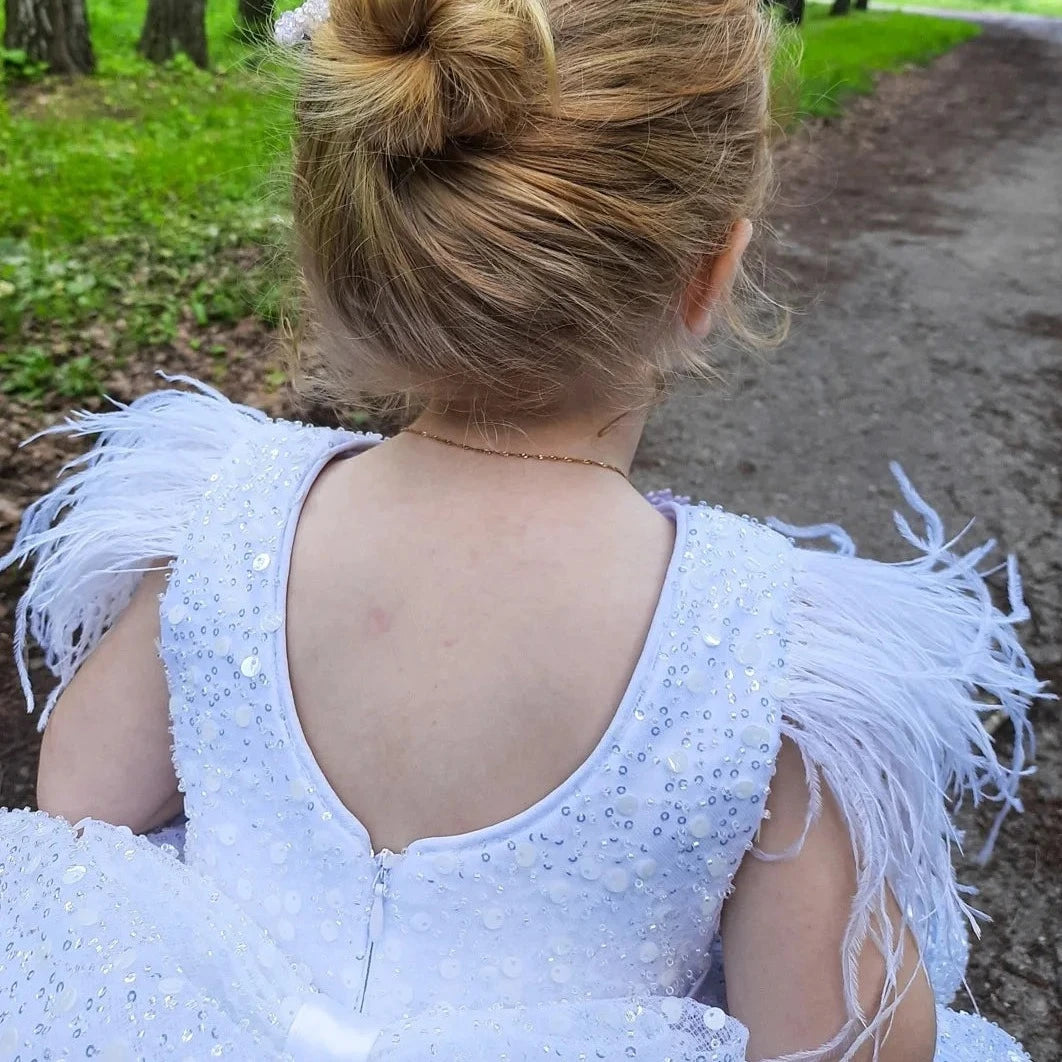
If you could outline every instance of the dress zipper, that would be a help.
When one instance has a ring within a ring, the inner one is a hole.
[[[384,927],[384,904],[387,893],[388,878],[394,856],[390,850],[385,849],[373,858],[378,863],[372,886],[372,895],[369,912],[367,932],[366,958],[363,983],[359,1005],[359,1013],[364,1011],[375,946],[382,936]]]

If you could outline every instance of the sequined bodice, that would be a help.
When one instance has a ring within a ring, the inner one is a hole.
[[[298,724],[287,673],[284,605],[290,548],[302,502],[320,469],[335,455],[371,445],[378,438],[281,424],[261,424],[232,450],[212,475],[162,605],[162,649],[171,685],[175,756],[189,820],[186,860],[208,872],[263,923],[288,956],[295,956],[321,990],[348,1006],[387,1021],[438,1002],[473,1005],[624,994],[632,990],[685,994],[705,975],[724,896],[760,821],[779,737],[777,702],[783,694],[781,641],[789,543],[761,525],[663,495],[652,500],[676,522],[676,545],[642,656],[614,718],[593,753],[568,780],[528,810],[500,824],[460,836],[419,840],[401,854],[372,851],[365,828],[340,802],[316,764]]]

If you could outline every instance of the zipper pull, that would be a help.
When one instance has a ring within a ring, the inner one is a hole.
[[[369,941],[374,944],[378,942],[383,933],[384,923],[384,903],[386,895],[387,878],[389,873],[392,854],[385,849],[381,854],[381,862],[373,883],[373,894],[369,916]]]
[[[371,943],[376,943],[382,935],[384,922],[384,884],[382,880],[378,880],[374,886],[374,892],[369,919],[369,938]]]

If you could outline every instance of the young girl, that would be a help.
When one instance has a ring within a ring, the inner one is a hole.
[[[409,409],[409,428],[389,438],[272,421],[201,386],[161,392],[104,415],[79,414],[61,429],[99,442],[28,515],[7,563],[34,561],[16,635],[39,641],[60,684],[47,703],[37,811],[0,813],[0,1058],[461,1060],[620,1059],[732,1062],[773,1058],[980,1062],[1028,1059],[1011,1037],[979,1018],[945,1008],[962,981],[969,910],[952,873],[949,797],[966,794],[1016,807],[1030,701],[1041,689],[1011,627],[1026,616],[1012,570],[1010,614],[997,610],[977,569],[987,550],[960,551],[897,469],[924,532],[898,525],[922,556],[897,566],[856,558],[839,528],[776,529],[662,492],[642,498],[627,479],[649,406],[669,380],[707,368],[704,340],[717,317],[737,318],[732,292],[768,180],[768,27],[755,0],[331,0],[317,0],[281,20],[280,39],[299,45],[295,210],[319,384],[335,402],[386,401]],[[980,718],[1001,708],[1015,725],[1014,762],[1000,763]],[[142,837],[184,814],[185,850]],[[836,553],[795,548],[796,537],[832,537]]]

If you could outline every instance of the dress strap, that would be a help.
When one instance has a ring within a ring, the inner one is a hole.
[[[286,657],[286,587],[292,542],[305,499],[322,469],[337,456],[376,444],[381,436],[321,429],[288,422],[269,422],[234,445],[217,466],[202,497],[184,546],[175,560],[161,610],[161,652],[170,682],[174,761],[185,798],[190,858],[217,853],[242,833],[240,805],[249,817],[282,792],[285,799],[302,801],[306,792],[287,720],[291,700]],[[197,841],[208,832],[219,842],[204,849]]]

